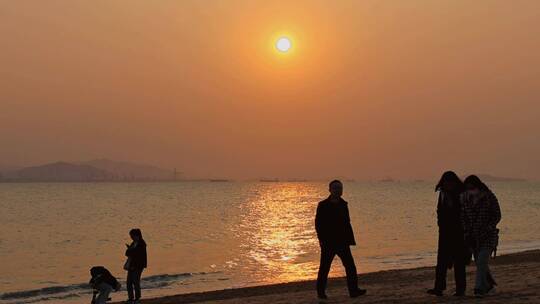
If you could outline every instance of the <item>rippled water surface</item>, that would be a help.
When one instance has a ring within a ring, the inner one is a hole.
[[[48,303],[87,303],[89,298],[85,283],[89,280],[88,271],[92,265],[104,265],[118,277],[123,278],[124,244],[129,241],[127,232],[133,227],[141,228],[148,244],[149,267],[143,274],[143,296],[154,296],[310,279],[316,276],[318,261],[318,244],[313,226],[316,203],[327,196],[326,183],[181,182],[177,183],[106,183],[0,184],[0,303],[27,303],[49,299]],[[353,250],[360,273],[393,268],[407,268],[433,264],[437,235],[435,213],[436,198],[432,183],[373,183],[345,182],[345,198],[348,202],[358,245]],[[506,252],[540,247],[540,183],[525,182],[521,183],[492,183],[492,188],[500,200],[503,213],[501,251]],[[331,275],[340,275],[344,272],[337,259]],[[125,299],[125,293],[113,294],[115,300]]]

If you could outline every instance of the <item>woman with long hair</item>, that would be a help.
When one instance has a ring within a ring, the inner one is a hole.
[[[131,229],[129,233],[132,240],[132,244],[126,244],[127,248],[125,254],[128,258],[124,267],[127,272],[127,280],[126,280],[128,295],[128,304],[136,304],[140,303],[141,293],[140,281],[143,270],[147,267],[147,259],[146,244],[142,236],[142,233],[140,229]]]
[[[461,218],[466,242],[473,252],[477,269],[476,274],[476,280],[474,292],[476,296],[481,297],[494,290],[496,283],[491,274],[488,263],[491,255],[496,249],[498,245],[499,231],[496,226],[501,219],[501,213],[498,201],[494,193],[475,175],[471,175],[464,180],[465,190],[461,198],[462,206]]]
[[[456,286],[455,296],[464,296],[466,287],[466,276],[465,269],[467,257],[467,252],[464,240],[464,235],[460,218],[461,208],[460,201],[460,197],[464,190],[464,185],[458,176],[453,171],[446,171],[434,189],[439,192],[437,207],[437,220],[439,229],[438,248],[436,272],[435,284],[433,289],[428,290],[429,294],[441,296],[446,288],[446,282],[447,270],[453,266]]]

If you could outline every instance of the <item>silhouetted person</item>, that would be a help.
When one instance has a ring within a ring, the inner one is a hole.
[[[89,283],[94,290],[91,304],[105,304],[109,299],[110,301],[109,294],[113,291],[118,291],[121,287],[119,282],[116,279],[107,269],[102,266],[95,266],[90,269],[91,278]]]
[[[317,289],[318,297],[325,300],[327,297],[325,292],[330,268],[335,255],[339,256],[346,270],[347,282],[350,297],[357,297],[366,293],[366,290],[358,289],[358,281],[357,272],[353,257],[350,248],[351,245],[356,245],[353,231],[350,220],[347,202],[341,198],[343,191],[343,184],[338,180],[334,180],[329,185],[330,196],[325,200],[319,203],[317,209],[315,224],[321,250],[320,264],[317,281]]]
[[[147,259],[146,244],[142,236],[142,233],[140,229],[133,229],[128,233],[133,241],[130,245],[126,244],[127,248],[125,254],[128,258],[128,259],[124,268],[128,271],[126,285],[127,283],[128,299],[128,303],[133,304],[140,303],[141,293],[140,281],[143,270],[147,267]]]
[[[461,209],[460,196],[464,191],[464,187],[463,183],[455,173],[451,171],[447,171],[442,176],[435,188],[439,193],[437,208],[437,221],[439,229],[438,248],[435,285],[433,289],[428,290],[428,293],[439,296],[442,296],[446,286],[447,269],[453,267],[456,286],[455,296],[464,296],[466,288],[466,274],[465,269],[470,255],[464,241],[464,234],[460,217]]]
[[[496,227],[501,219],[501,213],[499,204],[497,199],[493,192],[475,175],[471,175],[465,179],[464,183],[466,192],[463,193],[461,197],[462,206],[461,219],[464,230],[466,243],[472,250],[474,255],[476,267],[476,279],[474,292],[476,296],[480,297],[494,290],[496,283],[491,274],[488,263],[492,253],[495,252],[498,245],[499,231]]]

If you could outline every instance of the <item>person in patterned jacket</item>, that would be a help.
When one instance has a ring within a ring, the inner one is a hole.
[[[477,269],[475,288],[474,292],[476,296],[480,297],[494,290],[496,284],[490,272],[488,264],[490,256],[496,249],[498,245],[499,231],[496,227],[501,219],[501,213],[498,201],[494,193],[475,175],[471,175],[465,179],[464,183],[466,191],[461,196],[461,220],[464,231],[465,242],[473,252]]]

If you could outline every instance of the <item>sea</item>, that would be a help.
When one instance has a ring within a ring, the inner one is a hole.
[[[143,298],[315,279],[318,267],[319,251],[314,225],[314,217],[317,203],[328,196],[327,183],[323,182],[221,182],[126,183],[0,183],[0,303],[88,303],[91,297],[89,269],[93,266],[106,266],[125,285],[126,273],[123,269],[125,244],[130,241],[128,233],[131,228],[140,228],[148,245],[148,268],[144,271],[142,280]],[[357,242],[353,252],[359,273],[435,265],[437,237],[436,208],[437,195],[434,191],[434,182],[358,182],[344,182],[344,197],[349,203],[350,215]],[[502,211],[500,253],[508,253],[540,248],[540,182],[494,182],[488,184],[499,198]],[[330,276],[344,276],[344,270],[337,257]],[[112,294],[113,300],[126,300],[125,288],[119,292]]]

